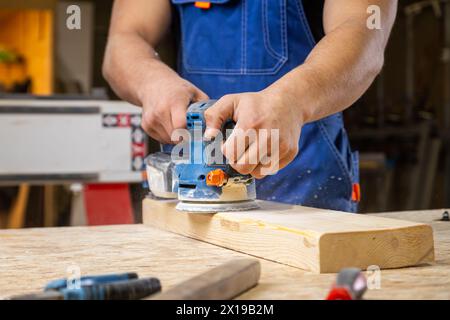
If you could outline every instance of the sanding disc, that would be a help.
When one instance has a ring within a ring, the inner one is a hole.
[[[219,212],[240,211],[255,209],[259,208],[258,204],[253,200],[245,200],[247,201],[225,202],[199,202],[185,201],[181,201],[177,204],[176,209],[182,211],[196,213],[215,213]]]

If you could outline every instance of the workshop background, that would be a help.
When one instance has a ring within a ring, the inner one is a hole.
[[[398,16],[386,53],[385,67],[370,89],[355,106],[344,112],[347,129],[354,149],[360,151],[362,200],[359,209],[361,213],[450,207],[450,59],[450,1],[430,0],[420,1],[400,0]],[[53,99],[72,101],[94,100],[101,101],[117,99],[102,76],[101,68],[108,30],[112,1],[79,1],[33,0],[9,1],[0,0],[0,101],[28,98],[32,102],[32,95],[43,95]],[[147,191],[144,183],[132,180],[114,184],[96,183],[56,183],[50,179],[39,183],[19,180],[15,183],[3,183],[0,173],[0,228],[8,228],[134,222],[140,222],[141,201]],[[81,8],[81,30],[70,30],[66,27],[67,7],[75,4]],[[176,55],[173,39],[169,37],[160,49],[163,59],[173,66]],[[123,216],[100,219],[92,218],[98,210],[107,210],[129,212],[128,218]],[[107,206],[93,207],[89,204],[99,200],[113,203],[113,209]],[[149,139],[146,152],[155,151],[159,145]],[[7,157],[1,143],[12,137],[0,137],[0,158]]]

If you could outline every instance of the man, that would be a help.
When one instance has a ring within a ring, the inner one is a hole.
[[[351,152],[340,112],[350,106],[366,91],[382,67],[384,59],[384,51],[396,14],[397,0],[211,0],[207,2],[197,2],[193,0],[115,0],[104,66],[104,75],[119,96],[143,108],[143,128],[154,138],[164,143],[171,143],[171,134],[175,129],[184,128],[186,109],[190,102],[211,98],[220,100],[206,113],[207,127],[205,137],[213,136],[225,120],[232,118],[238,128],[244,130],[279,129],[279,173],[263,177],[264,161],[271,155],[258,149],[259,144],[255,141],[243,153],[237,154],[236,137],[230,137],[223,147],[224,154],[237,171],[257,177],[257,198],[309,206],[355,212],[359,195],[357,154]],[[178,74],[161,62],[155,50],[176,16],[177,11],[179,16],[180,36]],[[369,28],[367,23],[371,10],[380,17],[380,28]],[[240,161],[256,154],[259,163]]]

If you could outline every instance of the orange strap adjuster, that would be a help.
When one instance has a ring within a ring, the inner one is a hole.
[[[359,183],[354,183],[352,186],[352,201],[356,202],[360,202],[361,198],[361,194],[360,185]]]
[[[211,6],[211,2],[203,1],[196,1],[194,5],[195,5],[195,7],[202,9],[209,9]]]

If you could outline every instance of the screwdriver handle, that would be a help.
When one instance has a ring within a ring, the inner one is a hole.
[[[161,284],[158,278],[145,278],[141,279],[136,279],[120,281],[103,284],[95,284],[87,286],[84,286],[78,289],[63,289],[62,291],[65,300],[136,300],[144,298],[161,290]]]
[[[80,283],[80,286],[86,286],[96,284],[101,284],[110,282],[121,281],[126,280],[137,279],[138,277],[137,273],[131,272],[130,273],[112,274],[99,275],[87,276],[82,277],[79,279]],[[49,282],[44,289],[44,291],[53,290],[61,290],[67,288],[67,280],[65,277],[64,279],[60,279]]]

